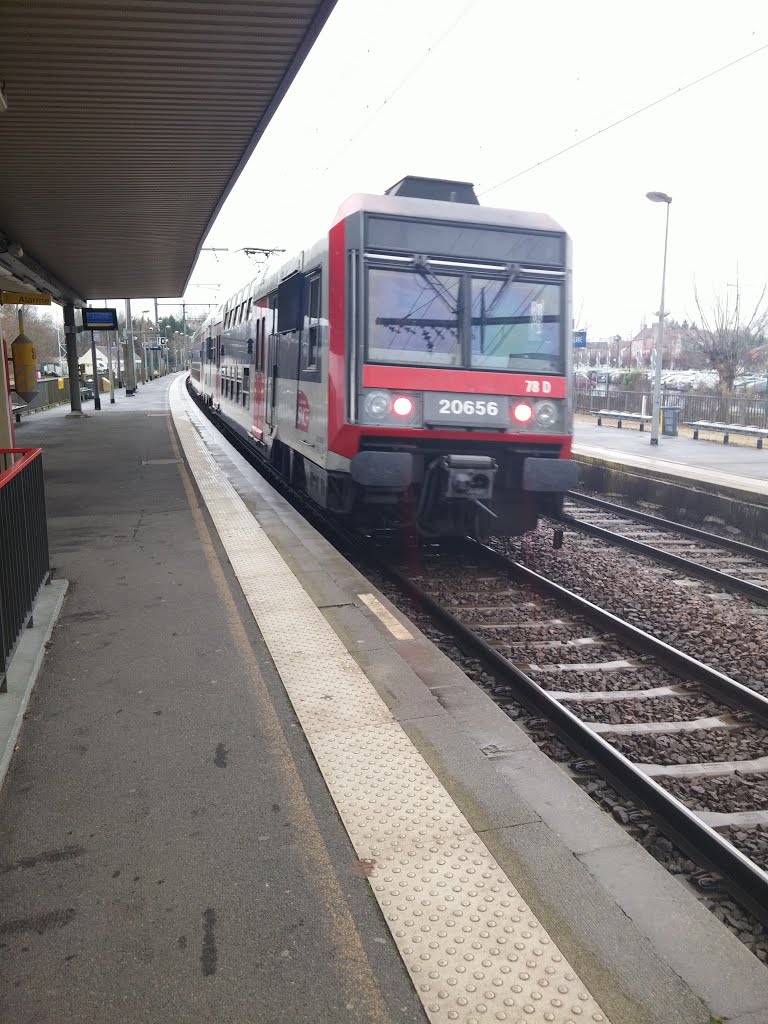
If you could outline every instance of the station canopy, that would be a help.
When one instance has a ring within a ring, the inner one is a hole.
[[[0,34],[0,283],[53,292],[55,301],[76,303],[102,298],[183,295],[204,238],[334,6],[333,0],[4,0]]]

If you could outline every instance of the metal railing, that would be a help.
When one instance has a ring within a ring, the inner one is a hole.
[[[0,450],[0,693],[7,690],[6,671],[23,629],[32,623],[32,612],[39,592],[49,576],[49,556],[43,470],[41,448]]]
[[[69,403],[69,378],[61,378],[51,377],[49,378],[41,378],[36,382],[37,394],[28,404],[14,394],[13,399],[13,411],[22,415],[48,408],[55,405]],[[10,385],[13,386],[13,379]]]
[[[768,429],[768,400],[734,395],[701,395],[664,391],[662,395],[662,406],[673,406],[679,408],[681,422],[708,421]],[[576,412],[589,413],[604,409],[618,412],[639,413],[643,412],[643,399],[645,399],[645,411],[649,413],[651,408],[651,395],[647,393],[598,388],[574,391],[574,408]]]

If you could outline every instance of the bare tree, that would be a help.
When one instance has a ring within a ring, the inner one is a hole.
[[[36,345],[39,363],[52,362],[58,360],[58,334],[54,320],[47,311],[43,312],[34,306],[24,306],[25,335]],[[18,308],[14,305],[2,305],[0,309],[0,332],[5,337],[9,352],[12,344],[18,334]]]
[[[768,284],[764,286],[754,306],[744,307],[738,276],[734,289],[715,293],[710,305],[704,304],[695,286],[695,299],[701,326],[689,332],[690,345],[699,351],[710,367],[718,374],[720,391],[723,395],[732,392],[735,379],[748,368],[755,365],[766,355],[766,329],[768,325],[768,311],[764,306]]]

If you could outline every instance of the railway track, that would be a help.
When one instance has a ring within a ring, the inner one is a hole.
[[[339,524],[301,492],[294,491],[234,430],[198,405],[237,449],[336,544],[386,576],[464,650],[480,660],[495,681],[490,693],[502,707],[519,702],[553,726],[570,748],[586,756],[614,786],[651,811],[664,830],[697,862],[712,870],[742,905],[768,924],[768,874],[749,856],[722,835],[719,829],[768,821],[768,812],[729,810],[718,793],[719,812],[693,811],[686,797],[686,785],[699,787],[734,776],[738,766],[758,780],[768,767],[768,698],[693,658],[487,546],[471,541],[424,549],[420,566],[413,570],[411,559],[399,559]],[[683,740],[690,750],[685,756],[675,752]],[[703,735],[708,739],[708,750],[699,758]],[[712,737],[723,756],[713,757]],[[764,842],[768,864],[768,834]]]
[[[647,556],[733,593],[740,594],[764,606],[768,606],[768,550],[683,525],[603,500],[569,492],[559,521],[568,527]]]
[[[520,701],[549,723],[571,748],[581,752],[618,788],[651,811],[664,828],[693,859],[713,870],[744,906],[768,923],[768,874],[720,831],[768,823],[768,812],[740,809],[744,801],[723,791],[722,780],[735,778],[738,770],[759,780],[768,769],[768,699],[494,550],[470,541],[463,548],[435,549],[421,569],[389,566],[396,581],[465,651],[478,658],[495,679],[490,693],[500,705]],[[720,810],[691,809],[711,785],[711,803]]]

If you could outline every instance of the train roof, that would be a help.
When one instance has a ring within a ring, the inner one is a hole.
[[[361,193],[352,194],[339,206],[331,226],[359,212],[407,218],[463,223],[521,230],[565,234],[565,229],[552,217],[544,213],[479,206],[472,183],[407,176],[382,195]],[[275,287],[287,270],[299,268],[303,257],[312,247],[287,259],[267,264],[261,273],[224,301],[218,311],[206,318],[203,327],[220,319],[224,312],[255,294],[258,287],[271,277]],[[443,194],[455,197],[453,201],[433,197]]]
[[[534,231],[553,232],[565,234],[565,229],[552,217],[543,213],[511,210],[484,206],[466,202],[459,202],[394,195],[381,195],[358,193],[347,198],[338,208],[333,225],[358,212],[423,219],[431,219]]]

